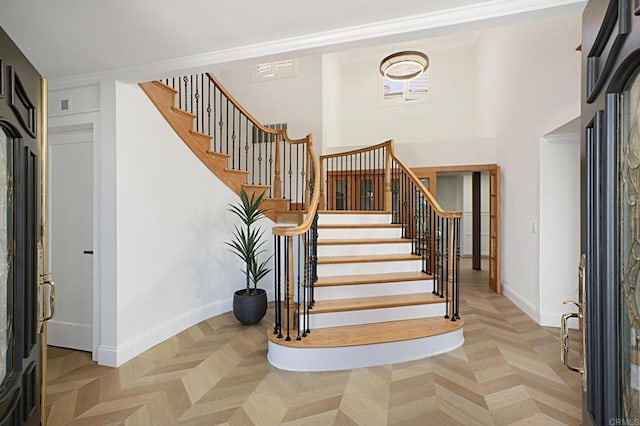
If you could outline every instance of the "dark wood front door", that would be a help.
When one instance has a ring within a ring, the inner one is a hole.
[[[640,424],[640,288],[640,154],[640,0],[590,0],[583,15],[582,63],[582,90],[581,191],[582,195],[581,248],[584,258],[581,274],[584,278],[583,291],[585,372],[583,376],[583,424],[601,425]]]
[[[41,91],[41,77],[2,29],[0,29],[0,425],[40,425],[41,413],[41,380],[42,366],[37,306],[38,286],[38,244],[40,240],[40,153],[39,138],[42,132],[40,119]]]

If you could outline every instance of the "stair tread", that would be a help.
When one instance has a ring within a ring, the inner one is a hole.
[[[432,276],[423,272],[397,272],[393,273],[370,274],[356,275],[347,275],[324,277],[319,277],[314,286],[317,287],[331,286],[348,285],[354,285],[378,283],[389,283],[411,281],[428,280],[433,278]]]
[[[318,227],[320,229],[350,229],[371,228],[400,228],[403,226],[399,224],[319,224]]]
[[[223,153],[212,151],[208,150],[207,152],[206,150],[206,154],[212,156],[219,156],[226,157],[227,159],[231,157],[231,155]]]
[[[179,92],[178,91],[170,86],[161,81],[155,80],[151,83],[175,95]]]
[[[430,292],[423,293],[401,294],[396,295],[365,297],[342,299],[318,300],[310,312],[312,314],[317,314],[335,312],[340,312],[362,310],[388,308],[406,306],[421,305],[437,303],[443,303],[445,299]]]
[[[411,239],[397,238],[377,238],[373,239],[322,239],[318,240],[317,245],[353,245],[368,244],[407,243],[411,243]]]
[[[272,329],[267,332],[269,340],[279,345],[290,347],[310,348],[335,347],[345,347],[402,341],[430,337],[451,332],[464,327],[464,320],[453,321],[440,317],[425,318],[404,320],[379,323],[315,329],[300,341],[295,340],[295,335],[289,342],[282,338],[278,339],[273,333]]]
[[[250,174],[249,173],[249,172],[244,170],[240,170],[229,168],[225,168],[224,170],[225,172],[236,173],[246,175]]]
[[[319,264],[361,263],[385,262],[388,261],[409,261],[422,260],[421,256],[414,254],[385,254],[381,255],[367,255],[345,256],[328,256],[318,257],[317,262]]]

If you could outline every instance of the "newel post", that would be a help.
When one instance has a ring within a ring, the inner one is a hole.
[[[393,145],[392,141],[386,146],[385,155],[385,159],[384,182],[384,211],[392,211],[392,186],[391,167],[391,163],[392,159],[391,152]]]
[[[282,134],[277,132],[276,136],[275,157],[274,173],[273,190],[273,198],[278,199],[282,198],[282,192],[281,169],[281,147]]]

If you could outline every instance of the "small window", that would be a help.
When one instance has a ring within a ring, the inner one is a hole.
[[[295,62],[292,58],[278,61],[259,63],[254,68],[254,79],[259,81],[266,80],[296,76]]]
[[[383,77],[382,79],[383,89],[383,98],[385,103],[399,103],[424,101],[430,99],[431,89],[431,84],[430,71],[428,70],[418,77],[412,80],[401,82],[393,81]]]

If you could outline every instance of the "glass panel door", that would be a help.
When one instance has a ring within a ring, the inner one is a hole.
[[[640,80],[637,76],[629,91],[623,94],[623,120],[621,144],[619,149],[620,191],[619,195],[620,269],[620,299],[622,306],[621,331],[622,395],[623,399],[622,404],[623,414],[626,419],[640,419],[640,294],[637,289],[640,282],[640,126],[638,116],[640,109]]]
[[[360,179],[360,192],[359,196],[360,202],[360,210],[366,211],[370,211],[374,209],[374,183],[373,179],[368,178]]]

